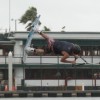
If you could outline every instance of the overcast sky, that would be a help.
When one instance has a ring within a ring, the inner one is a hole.
[[[100,33],[100,0],[5,0],[0,0],[0,31],[7,29],[9,29],[9,1],[10,1],[10,18],[13,19],[20,19],[20,18],[25,12],[28,8],[33,6],[34,7],[37,9],[37,13],[41,15],[40,22],[41,20],[42,24],[40,28],[42,29],[42,25],[43,27],[44,25],[51,29],[53,31],[61,31],[63,26],[67,26],[65,27],[65,31],[99,31]],[[19,31],[23,31],[25,30],[25,26],[21,24],[17,21],[17,30]],[[10,27],[13,32],[15,26],[14,21],[10,21]]]

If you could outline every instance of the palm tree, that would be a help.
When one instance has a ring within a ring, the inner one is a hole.
[[[34,21],[37,16],[37,9],[34,7],[29,7],[29,8],[24,14],[24,16],[23,14],[20,20],[20,23],[27,24],[26,28],[28,32],[29,30],[30,32],[32,22]],[[29,22],[28,24],[26,23]]]

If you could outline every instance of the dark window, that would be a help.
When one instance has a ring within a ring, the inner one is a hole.
[[[81,46],[82,51],[81,49],[81,55],[86,56],[100,56],[100,46]]]
[[[96,70],[92,69],[94,70],[90,69],[26,69],[25,72],[25,79],[92,79],[94,75],[95,75],[97,74],[97,78],[100,78],[100,70]]]

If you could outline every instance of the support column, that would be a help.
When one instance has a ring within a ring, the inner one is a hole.
[[[8,83],[9,91],[12,91],[13,82],[12,77],[12,70],[13,72],[12,63],[12,52],[10,51],[8,55]]]

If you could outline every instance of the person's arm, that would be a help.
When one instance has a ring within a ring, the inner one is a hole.
[[[61,62],[68,63],[76,64],[74,63],[76,63],[76,59],[75,59],[72,61],[66,59],[69,58],[69,54],[67,52],[63,51],[62,51],[62,55],[63,55],[61,59]]]

